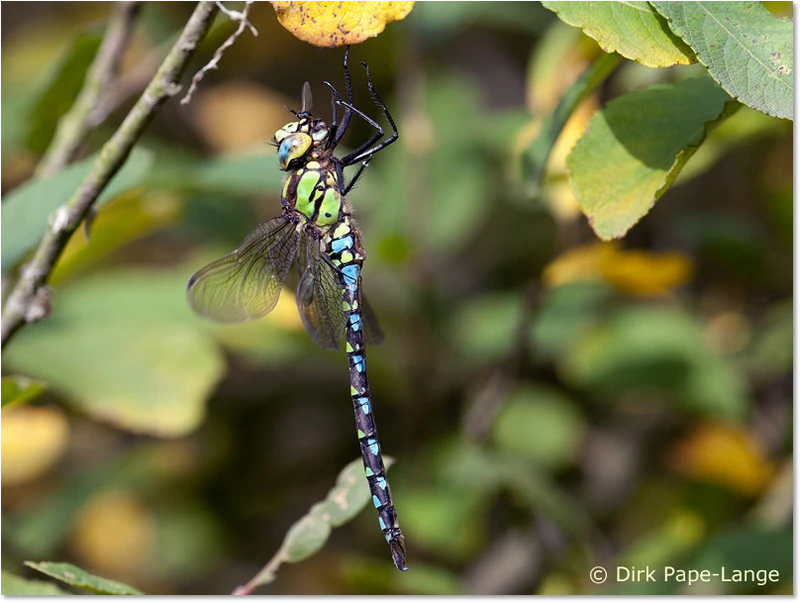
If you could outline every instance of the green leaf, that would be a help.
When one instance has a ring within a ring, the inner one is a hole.
[[[411,595],[462,595],[467,594],[460,578],[455,572],[439,566],[431,565],[424,565],[416,561],[412,570],[405,574],[399,579],[394,579],[394,587],[401,593]]]
[[[315,506],[314,511],[322,512],[328,517],[328,521],[335,527],[343,525],[353,519],[365,506],[371,499],[365,476],[362,460],[354,460],[343,469],[338,476],[335,487],[330,490],[324,502]],[[392,458],[385,456],[384,462],[387,469],[395,462]]]
[[[180,436],[194,430],[203,419],[205,400],[223,373],[224,363],[219,350],[203,323],[193,315],[185,299],[188,271],[131,270],[97,275],[55,292],[53,314],[50,318],[24,329],[4,353],[4,360],[19,371],[42,379],[74,401],[76,405],[97,419],[106,420],[128,430],[160,436]]]
[[[410,492],[403,505],[403,524],[406,536],[418,546],[426,548],[453,561],[464,560],[479,550],[485,538],[485,522],[486,498],[479,492],[457,487],[440,487],[418,488]]]
[[[717,571],[724,567],[727,578],[732,578],[734,571],[757,570],[774,571],[778,573],[780,583],[790,583],[793,575],[793,537],[791,529],[777,530],[768,530],[753,526],[740,526],[711,536],[686,566],[699,570],[706,569]],[[767,588],[751,581],[742,583],[726,582],[724,591],[716,590],[708,593],[726,593],[743,594],[768,593],[770,588],[774,588],[779,584],[769,583]],[[702,593],[702,584],[688,590],[687,593]]]
[[[565,125],[576,109],[612,72],[620,60],[618,55],[602,55],[590,65],[586,71],[576,80],[564,94],[556,109],[543,120],[539,133],[530,145],[523,156],[523,167],[529,187],[529,193],[534,196],[540,194],[541,182],[552,150],[560,136]]]
[[[144,595],[140,591],[126,584],[93,575],[76,566],[67,563],[37,562],[25,561],[27,566],[75,587],[91,591],[97,594],[106,595]]]
[[[40,596],[69,595],[69,593],[48,582],[37,580],[28,580],[3,570],[0,574],[0,592],[4,596]]]
[[[590,528],[590,522],[578,503],[574,502],[551,477],[515,453],[503,453],[493,452],[484,447],[459,442],[448,450],[440,470],[442,480],[471,498],[473,492],[479,493],[483,497],[496,494],[498,490],[507,490],[534,512],[546,516],[580,541],[584,541]],[[474,531],[480,527],[477,520],[470,517],[469,521],[453,528],[450,533],[462,530]],[[404,505],[404,524],[408,525],[408,502],[416,498],[411,495]]]
[[[452,316],[451,331],[455,346],[465,356],[476,361],[491,361],[504,357],[513,348],[521,321],[523,309],[523,302],[518,295],[497,293],[474,298],[460,305]]]
[[[667,189],[704,138],[707,132],[722,116],[731,98],[708,77],[687,79],[673,85],[658,85],[620,97],[612,101],[592,118],[586,132],[572,150],[567,160],[573,190],[582,210],[598,236],[605,240],[621,237],[652,208],[655,202]]]
[[[575,340],[593,326],[601,316],[601,309],[613,300],[613,292],[609,286],[600,282],[572,282],[553,288],[549,288],[544,291],[540,308],[530,329],[530,339],[535,352],[535,361],[549,361],[569,348]]]
[[[194,579],[206,574],[218,566],[219,559],[226,554],[227,533],[223,531],[219,523],[219,514],[202,504],[196,490],[186,489],[180,494],[170,494],[168,503],[159,505],[156,516],[158,533],[157,570],[159,578],[173,581]],[[174,473],[158,475],[164,480],[174,482]],[[149,485],[155,490],[161,485],[150,480]],[[166,455],[162,454],[161,462],[172,454],[165,448]]]
[[[706,66],[712,77],[732,96],[746,105],[769,115],[786,119],[793,119],[793,20],[776,18],[759,2],[650,2],[668,20],[670,28],[692,47],[701,63]]]
[[[177,222],[181,216],[180,201],[176,197],[162,193],[148,194],[139,194],[135,191],[118,197],[104,206],[103,210],[98,213],[91,226],[91,237],[87,240],[82,231],[71,237],[48,280],[51,285],[59,286],[64,278],[69,278],[107,260],[115,251],[134,240],[140,239]]]
[[[445,252],[452,251],[470,235],[480,224],[492,194],[492,175],[486,160],[480,152],[478,129],[471,127],[464,128],[465,123],[480,124],[484,115],[478,103],[479,92],[472,83],[465,79],[449,78],[443,75],[435,78],[436,85],[431,85],[425,103],[434,132],[449,132],[436,138],[425,166],[413,162],[408,166],[411,170],[422,167],[430,179],[430,187],[425,191],[429,196],[429,226],[426,237],[430,247]],[[412,195],[420,189],[409,187],[408,170],[401,175],[400,190]]]
[[[547,15],[538,3],[530,2],[523,3],[509,2],[501,3],[479,2],[443,2],[432,4],[421,2],[416,4],[414,9],[408,18],[414,21],[415,28],[428,39],[433,39],[441,41],[447,40],[449,36],[456,35],[474,23],[496,28],[500,31],[519,31],[528,34],[540,33],[547,22]]]
[[[564,353],[560,366],[565,380],[591,390],[594,397],[602,399],[615,399],[630,394],[639,394],[671,401],[685,409],[727,419],[742,419],[746,413],[747,403],[745,380],[737,369],[707,347],[700,327],[687,315],[675,310],[656,307],[629,307],[621,310],[592,332],[586,334]]]
[[[610,53],[616,52],[629,59],[637,61],[648,67],[664,67],[678,64],[687,65],[695,61],[692,50],[666,28],[664,19],[645,1],[608,2],[579,2],[545,1],[543,5],[557,14],[564,22],[582,29],[585,34],[596,40],[603,50]]]
[[[330,523],[318,514],[311,513],[305,516],[294,524],[287,533],[284,540],[285,562],[298,562],[314,554],[322,548],[331,531]]]
[[[51,80],[31,111],[29,119],[29,129],[27,139],[28,148],[39,155],[46,150],[55,132],[59,120],[70,108],[81,90],[87,71],[93,60],[102,41],[102,36],[98,33],[85,33],[78,36],[72,43],[69,49],[61,55],[61,59],[54,71]]]
[[[66,202],[92,169],[95,160],[99,157],[98,153],[78,163],[72,164],[50,177],[41,179],[33,179],[21,185],[3,197],[2,241],[2,270],[6,271],[21,260],[38,245],[45,232],[50,214]],[[141,184],[147,175],[152,163],[152,153],[136,147],[131,153],[128,159],[98,199],[97,206]]]
[[[677,560],[685,557],[685,553],[693,549],[705,536],[705,524],[699,516],[689,512],[675,512],[673,515],[662,517],[660,523],[644,533],[635,541],[628,544],[627,548],[619,558],[619,564],[630,566],[635,564],[658,565],[662,566],[674,564]]]
[[[675,183],[677,185],[682,184],[694,177],[706,172],[722,158],[730,153],[735,149],[748,146],[763,138],[774,138],[787,135],[791,130],[792,125],[772,118],[761,112],[743,106],[727,119],[723,120],[709,135],[681,172]]]
[[[177,177],[183,177],[190,188],[207,193],[219,193],[245,195],[262,194],[266,191],[278,191],[285,174],[279,170],[277,160],[274,152],[259,151],[248,153],[225,156],[210,160]]]
[[[491,185],[493,177],[482,140],[485,136],[482,129],[487,120],[477,101],[480,92],[469,81],[441,74],[432,79],[424,100],[424,118],[420,114],[411,125],[420,141],[410,153],[394,148],[373,162],[368,175],[361,179],[348,198],[371,222],[371,236],[408,235],[404,230],[405,216],[410,207],[420,226],[414,229],[413,248],[442,253],[452,252],[465,242],[480,225],[495,192]],[[464,123],[471,123],[474,127],[464,127]]]
[[[0,103],[0,116],[3,126],[0,130],[0,148],[3,154],[2,159],[4,167],[11,162],[12,157],[16,159],[20,156],[27,132],[27,120],[30,107],[34,101],[35,95],[31,89],[24,89],[6,84],[5,88],[2,93],[2,103]]]
[[[505,403],[493,426],[492,437],[497,446],[502,450],[514,453],[546,468],[555,469],[567,467],[575,461],[583,441],[584,421],[579,411],[571,401],[556,391],[540,387],[523,386],[516,390]]]
[[[502,466],[501,474],[506,488],[527,505],[537,515],[545,515],[579,543],[585,542],[591,530],[591,522],[582,506],[548,474],[543,471],[532,469],[513,454],[497,454],[494,460],[498,466]]]
[[[759,322],[753,341],[747,351],[746,361],[750,371],[760,379],[779,378],[784,374],[788,374],[792,369],[794,359],[793,344],[793,324],[794,316],[793,307],[791,302],[776,303]]]
[[[706,526],[702,519],[693,513],[677,511],[661,517],[658,523],[628,544],[617,560],[616,565],[629,567],[638,566],[680,567],[688,554],[694,551],[706,535],[704,531]],[[615,595],[675,595],[680,585],[674,579],[667,581],[654,582],[640,581],[622,581],[612,584],[610,591],[605,592]],[[691,563],[687,568],[696,569]],[[711,572],[719,572],[718,568]]]
[[[286,562],[298,562],[312,555],[321,549],[329,537],[332,527],[339,526],[355,517],[367,504],[370,498],[369,490],[364,474],[362,461],[360,458],[348,464],[339,474],[336,485],[331,489],[324,500],[314,505],[307,514],[299,520],[289,529],[279,550],[276,554],[246,588],[251,589],[274,581],[279,566]],[[384,456],[384,461],[387,469],[394,463],[392,458]]]
[[[46,390],[45,383],[27,378],[26,376],[10,376],[2,377],[2,408],[12,404],[19,404],[32,400]]]

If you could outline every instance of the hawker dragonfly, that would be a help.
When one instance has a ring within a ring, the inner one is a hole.
[[[303,86],[301,111],[290,110],[296,119],[282,127],[274,134],[280,168],[287,173],[281,192],[282,215],[265,221],[252,231],[233,252],[205,266],[192,276],[188,285],[188,300],[199,315],[221,322],[240,322],[262,317],[275,307],[282,287],[293,264],[298,268],[300,276],[296,292],[296,301],[305,329],[317,344],[328,350],[339,351],[343,338],[349,366],[350,390],[363,462],[371,496],[396,567],[407,571],[404,542],[387,480],[376,429],[367,370],[365,341],[376,342],[382,336],[375,319],[361,292],[361,270],[365,255],[359,231],[353,219],[346,196],[375,155],[398,139],[398,131],[390,112],[375,89],[368,66],[363,62],[370,96],[390,124],[392,131],[387,137],[379,124],[353,105],[353,94],[346,50],[344,59],[345,99],[330,82],[323,82],[331,89],[333,112],[331,125],[311,114],[312,99],[309,83]],[[373,129],[372,137],[342,158],[334,154],[354,116],[361,119]],[[344,170],[351,166],[358,166],[349,179],[345,177]]]

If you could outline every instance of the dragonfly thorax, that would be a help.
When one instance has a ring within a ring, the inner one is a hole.
[[[284,184],[282,198],[282,205],[301,215],[304,220],[317,226],[322,231],[326,231],[330,227],[339,222],[342,216],[348,212],[344,207],[336,172],[330,160],[323,159],[319,160],[306,160],[302,167],[296,169],[288,175]]]
[[[301,120],[286,124],[274,134],[273,140],[278,146],[278,153],[281,170],[288,171],[296,169],[302,165],[310,151],[323,147],[329,136],[329,129],[323,120],[314,118],[307,114],[300,113]]]

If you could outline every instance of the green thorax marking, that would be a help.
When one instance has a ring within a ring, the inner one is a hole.
[[[339,222],[342,209],[342,198],[339,192],[336,175],[332,168],[326,168],[316,161],[310,161],[302,168],[289,174],[283,190],[284,197],[290,196],[294,188],[294,209],[320,228],[326,229]]]

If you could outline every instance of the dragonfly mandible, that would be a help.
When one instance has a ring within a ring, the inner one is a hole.
[[[192,276],[188,285],[188,299],[194,310],[201,315],[219,322],[240,322],[262,317],[274,308],[285,280],[293,263],[301,272],[295,300],[305,328],[317,345],[329,350],[339,350],[344,339],[349,368],[350,390],[366,477],[382,530],[397,568],[406,571],[404,538],[398,523],[378,440],[367,373],[365,340],[378,343],[382,335],[375,319],[361,292],[361,270],[365,255],[359,231],[353,219],[346,196],[361,176],[374,155],[398,139],[398,132],[391,114],[375,89],[368,66],[362,62],[370,95],[391,126],[393,132],[386,137],[379,123],[354,106],[347,48],[344,59],[345,99],[330,82],[324,82],[332,91],[333,120],[330,126],[310,112],[312,101],[309,83],[303,86],[301,112],[291,111],[296,120],[285,125],[275,133],[273,143],[277,146],[280,168],[287,173],[281,193],[282,214],[262,223],[248,235],[233,252],[205,266]],[[354,115],[363,120],[375,131],[370,139],[345,156],[338,159],[334,154]],[[345,177],[344,168],[359,165],[348,181]]]

